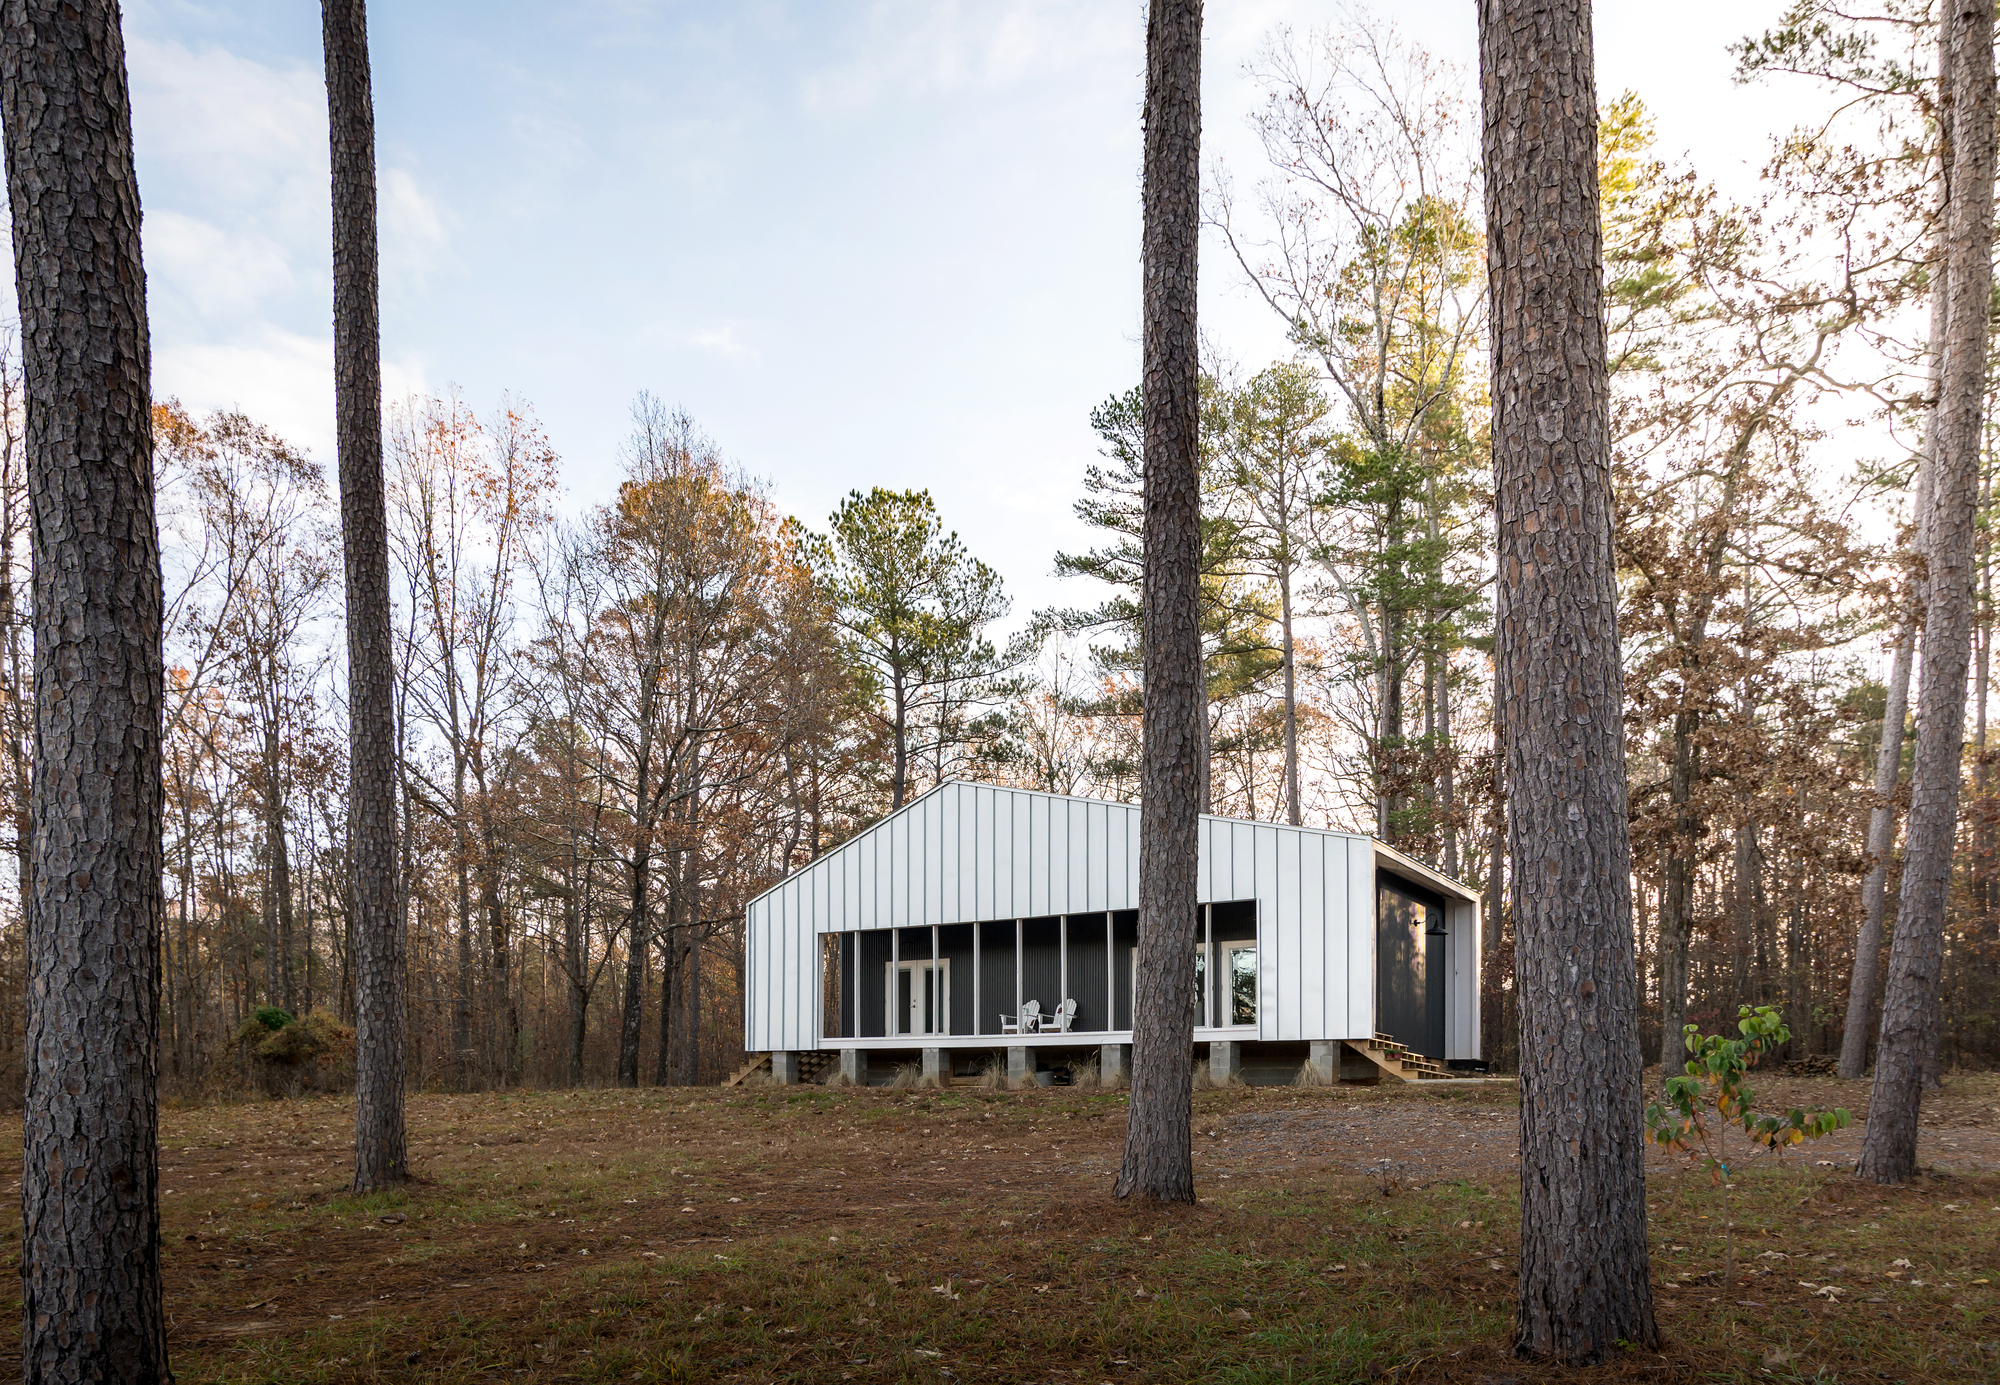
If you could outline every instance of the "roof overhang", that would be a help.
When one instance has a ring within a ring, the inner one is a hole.
[[[1478,904],[1480,898],[1478,891],[1426,865],[1393,847],[1375,839],[1372,843],[1378,868],[1385,867],[1418,883],[1426,885],[1451,898]]]

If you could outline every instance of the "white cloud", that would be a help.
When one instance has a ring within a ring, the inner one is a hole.
[[[702,330],[688,334],[686,340],[706,353],[731,360],[749,360],[758,358],[759,352],[753,347],[738,340],[734,328],[725,327],[718,329]]]
[[[936,97],[972,90],[992,90],[1056,71],[1087,66],[1128,50],[1142,69],[1144,50],[1131,48],[1132,34],[1142,32],[1143,12],[1137,5],[1084,8],[1057,0],[1002,6],[958,0],[881,0],[850,29],[851,54],[802,76],[800,98],[806,109],[821,115],[853,114],[884,101]]]
[[[133,97],[135,148],[143,186],[150,172],[173,184],[177,195],[214,209],[257,210],[287,218],[315,210],[326,202],[329,158],[324,88],[319,72],[304,64],[280,69],[216,48],[191,49],[179,43],[139,38],[127,45]]]
[[[176,398],[196,414],[223,408],[237,408],[330,463],[335,455],[334,414],[331,335],[311,336],[259,325],[245,332],[241,340],[215,343],[171,342],[155,347],[152,390],[156,399]],[[420,360],[404,357],[383,360],[384,400],[394,400],[427,392],[426,373]]]
[[[160,299],[170,296],[187,298],[201,314],[238,320],[260,308],[269,299],[290,294],[297,284],[285,247],[273,238],[240,226],[224,227],[170,208],[151,212],[145,218],[143,232],[145,262],[158,320]]]

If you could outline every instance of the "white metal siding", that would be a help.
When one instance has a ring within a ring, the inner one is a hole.
[[[1363,838],[1348,839],[1347,866],[1348,905],[1347,918],[1348,956],[1343,978],[1347,994],[1346,1024],[1343,1034],[1327,1037],[1368,1038],[1375,1032],[1376,1012],[1375,962],[1376,946],[1376,893],[1373,842]]]
[[[745,915],[745,1044],[752,1051],[813,1049],[821,1046],[823,997],[818,978],[820,934],[892,926],[921,926],[1132,909],[1138,904],[1139,813],[1129,805],[955,782],[940,786],[752,901]],[[1365,836],[1206,817],[1200,822],[1197,887],[1202,902],[1255,902],[1259,939],[1259,1039],[1365,1038],[1375,1027],[1375,843]],[[1447,1057],[1478,1055],[1478,905],[1453,900]]]

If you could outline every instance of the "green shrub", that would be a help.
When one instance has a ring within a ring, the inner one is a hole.
[[[295,1023],[295,1017],[278,1007],[266,1005],[257,1007],[253,1013],[252,1020],[267,1031],[279,1031]]]

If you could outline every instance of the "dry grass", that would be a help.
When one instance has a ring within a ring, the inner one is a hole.
[[[1881,1190],[1812,1164],[1742,1173],[1735,1196],[1740,1283],[1724,1287],[1720,1212],[1705,1179],[1660,1165],[1649,1183],[1657,1294],[1668,1345],[1575,1373],[1515,1362],[1507,1353],[1517,1221],[1514,1182],[1498,1138],[1512,1126],[1510,1088],[1257,1088],[1201,1092],[1196,1101],[1198,1208],[1115,1206],[1107,1195],[1123,1132],[1124,1095],[1082,1091],[741,1089],[413,1097],[412,1150],[423,1181],[392,1197],[353,1198],[342,1192],[351,1107],[330,1097],[166,1112],[163,1118],[164,1232],[175,1367],[182,1382],[488,1381],[1001,1382],[1221,1382],[1722,1380],[1959,1382],[2000,1376],[2000,1176],[1932,1176],[1906,1189]],[[2000,1084],[1956,1087],[1958,1125],[1927,1120],[1926,1140],[1988,1134]]]

